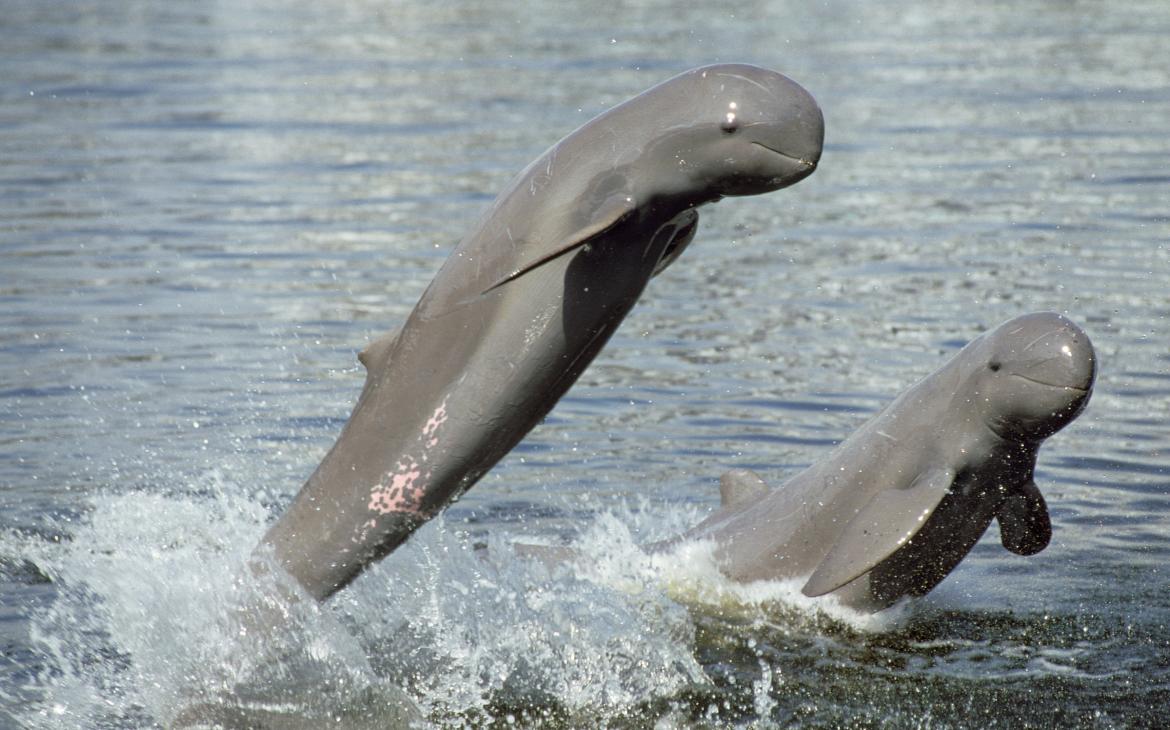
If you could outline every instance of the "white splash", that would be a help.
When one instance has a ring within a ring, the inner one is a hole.
[[[517,556],[511,544],[519,537],[499,532],[475,537],[438,517],[322,608],[270,566],[264,580],[247,564],[271,514],[260,500],[239,496],[246,491],[214,472],[199,480],[197,493],[167,496],[141,492],[96,497],[84,519],[67,527],[72,539],[56,543],[15,535],[0,536],[0,550],[26,556],[53,580],[54,602],[30,619],[31,642],[46,667],[22,689],[36,699],[19,719],[29,728],[145,726],[170,723],[197,705],[239,711],[280,728],[343,720],[350,728],[394,724],[417,708],[428,723],[483,723],[504,707],[551,708],[570,724],[634,715],[651,703],[711,683],[695,656],[693,611],[766,617],[763,607],[782,602],[805,614],[826,613],[858,629],[884,630],[897,618],[862,616],[824,600],[805,599],[797,581],[736,584],[719,574],[708,545],[692,544],[672,554],[648,555],[638,546],[677,533],[697,519],[691,510],[638,507],[596,516],[572,546],[585,559],[551,567]],[[772,701],[767,693],[783,683],[782,667],[763,668],[755,701],[765,711]]]

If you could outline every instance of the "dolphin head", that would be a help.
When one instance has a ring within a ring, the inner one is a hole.
[[[1064,316],[1049,311],[1016,317],[984,335],[979,344],[981,357],[973,358],[979,407],[990,428],[1002,437],[1039,441],[1058,431],[1079,415],[1089,400],[1096,373],[1096,359],[1092,344],[1084,331]]]
[[[723,64],[696,68],[663,84],[664,103],[655,106],[657,126],[662,132],[646,150],[654,159],[651,168],[660,186],[665,179],[675,180],[675,192],[692,195],[698,203],[726,196],[752,195],[773,191],[796,183],[813,173],[821,156],[824,133],[824,117],[814,98],[797,83],[777,72],[746,64]]]

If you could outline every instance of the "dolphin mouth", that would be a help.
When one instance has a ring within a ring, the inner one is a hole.
[[[1018,373],[1012,373],[1011,376],[1025,380],[1035,384],[1050,388],[1073,391],[1081,393],[1087,393],[1090,388],[1079,386],[1071,385],[1047,382]]]
[[[817,160],[811,160],[803,157],[799,157],[771,147],[757,141],[752,141],[751,144],[755,145],[784,158],[794,163],[805,171],[810,172],[816,168],[817,164]]]

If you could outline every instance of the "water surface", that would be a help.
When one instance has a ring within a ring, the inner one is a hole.
[[[436,724],[635,727],[799,724],[811,727],[1156,727],[1170,699],[1170,542],[1169,414],[1170,70],[1164,60],[1170,13],[1164,3],[821,3],[758,2],[680,10],[667,2],[609,3],[578,9],[484,3],[227,4],[54,3],[8,0],[0,23],[0,461],[0,699],[0,724],[45,728],[161,726],[194,691],[241,679],[348,722],[387,717],[401,687]],[[237,566],[336,437],[362,382],[354,353],[401,321],[459,237],[513,174],[564,134],[611,105],[691,65],[740,59],[779,69],[806,85],[826,112],[826,150],[818,173],[786,192],[707,207],[695,245],[650,288],[606,349],[542,425],[454,508],[328,606],[297,618],[303,642],[282,649],[318,689],[297,693],[304,676],[252,676],[266,650],[235,638],[224,608],[238,598]],[[818,611],[788,584],[736,590],[701,565],[646,567],[634,545],[692,524],[716,504],[718,476],[729,467],[755,468],[773,483],[819,457],[869,415],[981,330],[1039,308],[1065,312],[1091,333],[1101,361],[1097,390],[1086,414],[1042,448],[1037,477],[1053,512],[1054,542],[1035,558],[1010,556],[992,533],[930,598],[873,620]],[[550,573],[508,558],[507,539],[575,540],[595,558],[592,571]]]

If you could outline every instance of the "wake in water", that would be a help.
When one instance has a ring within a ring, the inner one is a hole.
[[[418,716],[453,726],[513,718],[529,724],[635,720],[693,711],[694,697],[711,690],[711,678],[695,652],[704,614],[739,623],[806,621],[816,615],[796,582],[737,585],[721,577],[704,546],[688,546],[682,554],[647,556],[637,544],[666,536],[696,518],[682,509],[649,517],[646,508],[599,515],[571,546],[582,558],[554,566],[516,556],[512,541],[526,536],[493,533],[480,545],[456,525],[441,518],[327,604],[317,604],[276,571],[258,580],[246,563],[269,517],[265,506],[213,472],[202,479],[202,496],[131,493],[98,497],[66,541],[33,541],[13,534],[4,538],[4,554],[25,556],[53,582],[55,598],[29,619],[29,638],[42,666],[19,691],[32,701],[19,719],[28,728],[121,727],[195,722],[258,723],[287,727],[342,723],[346,727],[384,726]],[[896,624],[896,616],[864,617],[821,601],[815,607],[857,629],[883,630]],[[757,660],[753,710],[767,716],[773,671]],[[776,617],[775,605],[789,606],[789,616]]]

